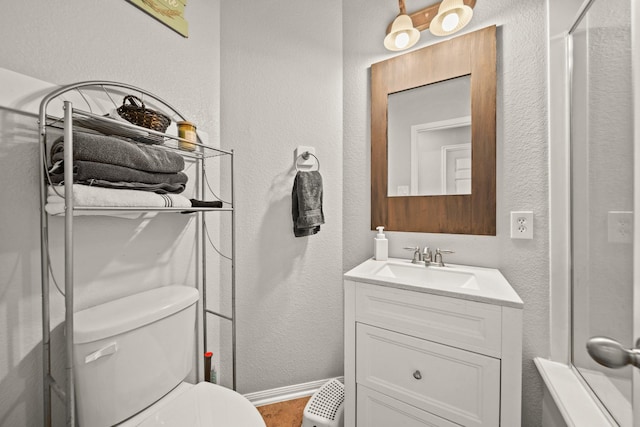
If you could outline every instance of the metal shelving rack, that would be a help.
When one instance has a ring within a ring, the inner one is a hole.
[[[41,101],[38,120],[40,149],[41,255],[42,310],[43,351],[44,417],[46,426],[51,426],[51,390],[66,403],[66,426],[75,426],[74,368],[73,364],[74,274],[73,224],[75,211],[183,212],[186,208],[92,207],[74,205],[72,167],[65,168],[64,182],[65,194],[64,244],[65,352],[65,381],[61,384],[51,374],[50,268],[48,215],[45,209],[47,198],[47,143],[48,133],[53,127],[64,132],[64,163],[70,165],[73,161],[73,130],[87,130],[127,137],[137,137],[143,135],[162,138],[164,143],[154,147],[174,151],[195,162],[197,178],[195,196],[202,200],[204,193],[205,173],[205,160],[212,157],[230,156],[230,196],[226,206],[219,208],[187,208],[197,215],[196,228],[196,284],[201,296],[197,311],[202,318],[202,328],[196,328],[202,339],[202,349],[207,350],[207,314],[231,321],[232,385],[236,389],[235,236],[234,182],[234,152],[205,145],[198,135],[195,151],[178,150],[178,142],[183,140],[177,136],[155,131],[93,113],[85,91],[100,91],[117,107],[111,95],[137,94],[176,120],[188,120],[178,110],[157,96],[143,89],[123,83],[108,81],[85,81],[61,87],[49,93]],[[231,216],[231,314],[227,315],[207,309],[206,226],[205,212],[229,212]],[[88,107],[89,111],[78,109],[68,99],[79,95]],[[196,371],[198,379],[202,381],[203,375],[199,368],[202,358],[200,352],[196,351]],[[56,107],[58,116],[49,112]]]

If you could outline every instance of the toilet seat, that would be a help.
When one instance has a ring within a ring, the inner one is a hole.
[[[221,386],[206,382],[202,382],[195,385],[183,383],[166,396],[144,411],[119,425],[121,427],[154,427],[158,426],[169,427],[199,426],[224,427],[265,427],[265,424],[259,412],[245,397],[234,391]]]

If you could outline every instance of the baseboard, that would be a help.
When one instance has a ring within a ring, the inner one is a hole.
[[[306,383],[287,386],[273,389],[250,393],[243,395],[255,406],[262,406],[270,404],[282,402],[312,395],[323,385],[335,378],[329,378]],[[344,383],[344,377],[337,377],[338,380]]]

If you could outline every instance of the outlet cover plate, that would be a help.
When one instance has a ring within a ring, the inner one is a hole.
[[[533,211],[511,211],[511,230],[510,237],[513,239],[533,239]]]
[[[608,243],[623,243],[630,244],[633,240],[633,211],[608,211]]]

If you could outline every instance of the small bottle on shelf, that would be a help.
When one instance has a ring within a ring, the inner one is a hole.
[[[205,356],[204,365],[204,374],[205,378],[204,378],[206,382],[211,382],[211,375],[212,357],[213,353],[211,352],[206,352],[204,356]]]
[[[178,132],[178,136],[182,139],[178,141],[178,147],[183,150],[190,151],[194,151],[196,147],[195,143],[197,140],[196,127],[193,123],[186,121],[177,121]]]

